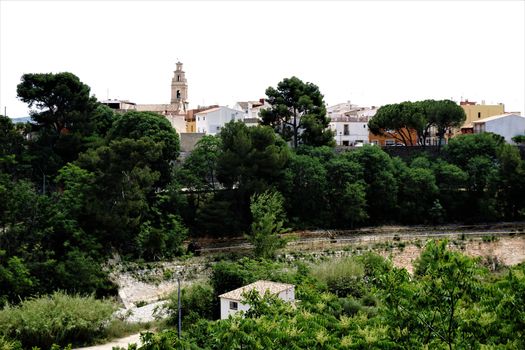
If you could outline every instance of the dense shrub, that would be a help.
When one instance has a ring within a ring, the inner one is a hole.
[[[181,309],[183,321],[182,325],[191,324],[200,319],[213,319],[215,315],[214,310],[218,308],[218,301],[211,286],[203,283],[199,283],[197,284],[193,284],[186,288],[182,289],[181,294]],[[167,306],[169,314],[167,321],[169,325],[178,325],[178,292],[176,291],[170,295]]]
[[[326,283],[329,291],[339,296],[351,296],[359,298],[364,294],[365,290],[364,278],[365,270],[363,264],[353,257],[348,257],[324,262],[313,267],[311,272],[313,276],[322,282]]]
[[[97,300],[93,297],[70,296],[57,291],[53,295],[26,300],[16,307],[8,306],[0,311],[0,335],[11,339],[20,341],[25,349],[36,346],[48,350],[54,343],[64,346],[71,343],[77,345],[88,343],[102,334],[116,306],[107,301]]]

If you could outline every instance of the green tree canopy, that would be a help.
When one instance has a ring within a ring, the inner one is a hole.
[[[159,184],[166,184],[171,180],[172,170],[172,165],[178,157],[180,148],[179,137],[175,130],[166,118],[155,113],[149,112],[141,112],[131,111],[117,118],[108,133],[107,140],[121,140],[126,139],[139,140],[143,140],[147,142],[154,142],[160,151],[160,156],[157,161],[149,164],[152,170],[160,172]]]
[[[375,135],[387,136],[395,139],[406,146],[410,145],[410,146],[414,145],[414,141],[411,136],[411,132],[415,131],[420,135],[425,127],[425,117],[419,105],[411,102],[403,102],[398,104],[391,104],[385,105],[379,108],[375,116],[371,118],[368,124],[369,130]]]
[[[295,149],[299,143],[315,146],[330,145],[334,145],[333,134],[331,130],[327,129],[330,121],[326,114],[326,110],[323,96],[320,92],[317,86],[311,83],[305,83],[296,77],[284,78],[284,80],[278,83],[277,88],[269,87],[266,91],[271,108],[261,111],[262,124],[271,126],[287,141],[292,140]]]

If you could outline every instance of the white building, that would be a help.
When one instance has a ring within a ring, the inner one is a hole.
[[[288,302],[293,302],[295,299],[295,289],[294,285],[269,281],[260,280],[253,283],[226,293],[219,295],[220,301],[221,319],[226,319],[230,315],[232,315],[240,311],[245,311],[249,310],[249,305],[241,303],[243,293],[253,290],[255,290],[262,296],[268,291],[271,295],[276,295],[281,299]]]
[[[331,130],[334,131],[336,144],[344,146],[352,146],[365,144],[369,143],[369,137],[368,122],[376,113],[378,108],[374,106],[370,107],[362,107],[351,104],[349,100],[347,103],[341,103],[327,108],[327,116],[331,119],[330,126]]]
[[[202,133],[210,135],[214,135],[220,132],[226,123],[233,121],[244,121],[244,115],[243,111],[237,110],[222,106],[217,107],[209,109],[195,114],[196,130],[197,133]]]
[[[473,133],[490,132],[503,136],[506,142],[513,144],[512,137],[525,134],[525,117],[515,113],[497,115],[482,119],[473,121]]]
[[[263,98],[262,98],[257,101],[246,101],[238,102],[232,107],[237,110],[243,111],[245,115],[245,119],[255,120],[256,119],[260,120],[260,111],[263,109],[267,109],[271,107],[269,103]]]

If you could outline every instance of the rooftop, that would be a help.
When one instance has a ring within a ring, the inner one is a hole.
[[[220,295],[218,297],[235,300],[242,300],[242,292],[247,292],[252,290],[256,290],[260,295],[264,295],[267,290],[271,294],[277,294],[281,292],[294,287],[294,285],[270,281],[260,280],[253,283]]]
[[[198,114],[205,114],[216,111],[220,110],[220,107],[215,107],[213,108],[201,111],[197,113],[196,112],[196,116]]]
[[[513,113],[504,113],[506,114],[497,115],[485,118],[478,120],[472,121],[473,124],[482,123],[499,119],[511,116],[515,116],[525,118],[525,117],[520,115],[521,114]]]

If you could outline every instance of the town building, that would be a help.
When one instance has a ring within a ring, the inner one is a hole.
[[[186,132],[189,133],[196,133],[196,114],[200,112],[208,110],[213,108],[220,107],[217,105],[213,105],[209,106],[204,106],[206,107],[199,106],[196,108],[187,110],[186,115]]]
[[[128,111],[136,110],[136,104],[132,102],[127,100],[108,99],[106,100],[100,101],[102,105],[103,104],[116,111],[120,113],[124,113]]]
[[[231,121],[244,121],[244,112],[239,110],[223,106],[213,108],[209,109],[199,112],[195,114],[196,120],[196,132],[210,135],[214,135],[218,134],[225,124]]]
[[[249,310],[250,306],[246,304],[242,303],[244,293],[254,290],[258,292],[261,297],[267,292],[278,297],[287,302],[295,302],[295,289],[294,285],[269,281],[260,280],[245,286],[220,295],[219,294],[220,302],[220,311],[221,319],[226,319],[230,316],[240,311],[245,311]]]
[[[245,101],[237,102],[233,107],[233,109],[239,110],[244,112],[244,119],[249,121],[249,123],[253,123],[257,120],[261,120],[260,114],[261,110],[271,108],[271,106],[263,97],[257,101]]]
[[[497,115],[501,115],[505,113],[504,108],[505,110],[504,104],[500,103],[496,105],[487,105],[483,100],[481,104],[467,100],[460,101],[460,105],[464,110],[466,115],[466,119],[462,127],[458,130],[452,130],[453,134],[456,135],[462,133],[468,133],[469,129],[473,129],[473,122]],[[465,128],[466,130],[461,130]]]
[[[378,108],[374,106],[370,107],[362,107],[352,104],[348,100],[348,102],[335,105],[327,108],[327,115],[330,119],[329,127],[334,133],[336,144],[340,146],[358,146],[369,143],[369,137],[368,122],[375,114]]]
[[[101,102],[120,113],[124,113],[129,111],[150,112],[156,113],[166,117],[172,126],[179,134],[188,132],[187,131],[186,115],[188,103],[187,99],[188,95],[188,84],[181,62],[177,62],[171,84],[171,99],[169,104],[138,104],[125,100],[113,100],[109,99]]]
[[[476,120],[472,122],[472,132],[474,133],[491,132],[499,135],[503,137],[507,143],[516,144],[512,141],[512,137],[525,134],[525,117],[518,114],[510,113],[498,115],[485,118],[481,120]]]

